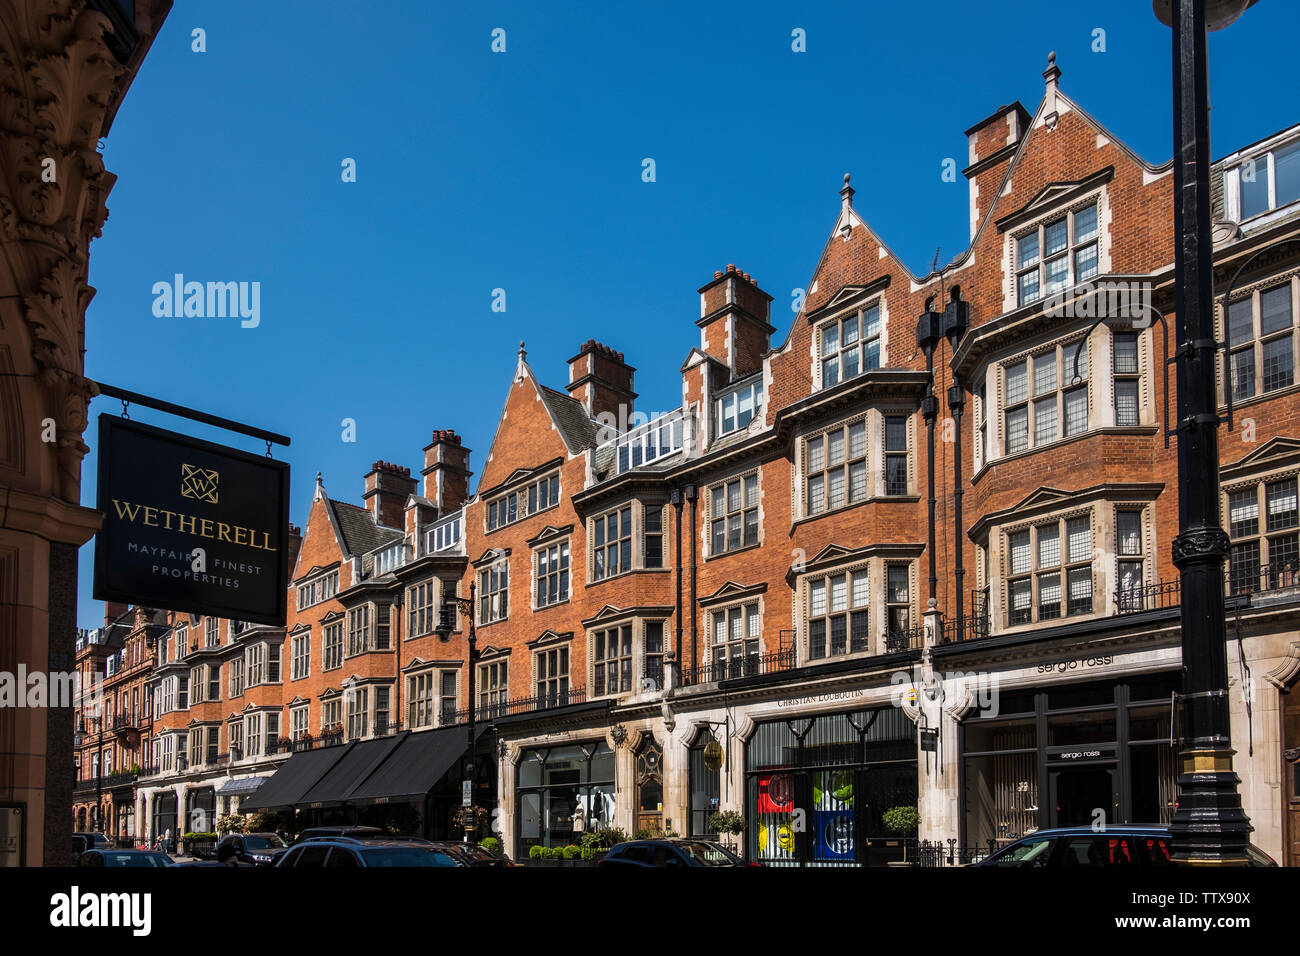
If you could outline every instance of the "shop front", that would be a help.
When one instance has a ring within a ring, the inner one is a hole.
[[[1174,811],[1175,779],[1171,727],[1173,695],[1180,685],[1177,673],[1001,692],[993,715],[973,714],[961,724],[962,845],[975,846],[1007,842],[1040,828],[1124,823],[1169,824]]]
[[[883,819],[888,810],[898,807],[916,808],[918,792],[916,727],[902,710],[893,706],[757,722],[746,746],[745,801],[747,856],[769,866],[837,866],[882,865],[904,859],[906,835],[890,832]]]
[[[515,793],[516,855],[525,859],[531,846],[561,847],[576,843],[584,832],[613,826],[615,806],[615,754],[603,739],[522,750],[517,770],[517,784]],[[642,798],[643,816],[662,809],[662,789],[655,790],[655,773],[658,763],[658,746],[648,739],[641,752],[644,774]]]
[[[156,842],[170,830],[174,847],[178,836],[177,827],[177,796],[174,790],[167,789],[155,793],[153,797],[152,820],[152,832],[149,836],[152,841]]]
[[[214,787],[209,786],[192,789],[187,795],[187,811],[188,819],[183,832],[193,832],[198,833],[215,832],[216,809],[216,795]]]

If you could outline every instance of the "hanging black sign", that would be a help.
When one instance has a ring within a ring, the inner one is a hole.
[[[97,509],[104,514],[104,524],[95,539],[94,598],[283,627],[287,606],[289,495],[289,464],[106,414],[99,415]]]

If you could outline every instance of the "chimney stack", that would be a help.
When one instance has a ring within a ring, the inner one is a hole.
[[[590,338],[569,361],[569,382],[566,387],[572,397],[581,402],[591,418],[612,417],[612,423],[621,428],[632,416],[636,394],[633,390],[635,368],[626,364],[623,353]]]
[[[1031,117],[1019,101],[1001,107],[990,116],[966,130],[969,146],[969,166],[962,171],[969,181],[970,207],[970,238],[973,239],[982,219],[995,202],[1009,163],[1027,132]]]
[[[406,498],[416,490],[418,481],[410,476],[410,469],[377,459],[372,465],[372,469],[365,477],[365,490],[362,497],[366,507],[378,525],[401,530],[404,526],[404,509]]]
[[[728,264],[725,270],[715,271],[713,279],[698,290],[701,297],[701,316],[697,323],[701,330],[701,350],[727,365],[733,379],[745,377],[761,368],[762,358],[770,346],[770,336],[775,330],[769,321],[772,296],[760,289],[755,279],[732,264]]]
[[[473,473],[468,469],[470,450],[462,445],[461,437],[452,429],[437,429],[432,434],[431,443],[424,448],[425,466],[422,472],[424,479],[424,497],[435,503],[439,518],[460,509],[468,497],[469,480]]]
[[[106,628],[128,613],[129,608],[126,603],[109,601],[105,603],[105,611],[104,624]]]

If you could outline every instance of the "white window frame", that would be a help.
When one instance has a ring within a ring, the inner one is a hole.
[[[569,601],[572,587],[572,567],[569,538],[553,541],[535,548],[533,552],[533,610],[549,608]]]
[[[989,418],[995,415],[998,434],[997,456],[985,454],[984,463],[1025,454],[1085,435],[1094,429],[1092,410],[1093,399],[1092,384],[1093,378],[1090,340],[1076,336],[1018,354],[996,363],[996,406],[989,409]],[[1083,391],[1086,404],[1086,420],[1082,429],[1066,434],[1070,397],[1078,391]],[[1025,447],[1011,451],[1010,413],[1022,410],[1025,418]],[[1055,437],[1039,439],[1038,411],[1050,400],[1055,416]],[[1025,368],[1025,395],[1013,403],[1009,401],[1008,386],[1011,371],[1023,364]],[[1037,364],[1049,357],[1055,362],[1055,386],[1049,389],[1038,390]],[[1080,378],[1078,383],[1073,383],[1075,350],[1081,340],[1086,343],[1079,353],[1078,369]]]
[[[813,378],[818,390],[832,387],[871,371],[884,367],[886,361],[885,344],[886,309],[883,296],[879,296],[855,309],[817,323],[813,338],[814,359]],[[828,381],[827,369],[835,368],[834,381]],[[847,363],[855,371],[845,372],[846,360],[851,356],[852,362]],[[854,336],[854,341],[845,346],[845,340],[850,334]],[[864,334],[869,327],[875,330],[869,335]],[[834,331],[833,342],[829,337]]]
[[[406,594],[408,627],[406,638],[411,639],[432,634],[437,626],[439,614],[439,579],[435,576],[408,586]]]
[[[1032,225],[1019,230],[1011,237],[1012,301],[1016,308],[1042,301],[1102,274],[1102,205],[1100,193],[1096,193],[1066,209],[1045,215]],[[1066,238],[1064,250],[1055,252],[1050,258],[1045,255],[1047,229],[1065,222]],[[1078,236],[1077,216],[1090,207],[1093,211],[1093,232],[1081,240]],[[1065,278],[1058,285],[1049,286],[1047,266],[1062,259],[1066,261]],[[1086,275],[1079,267],[1078,254],[1089,246],[1095,247],[1095,264],[1092,272]],[[1021,280],[1032,273],[1036,279],[1036,294],[1029,298],[1023,297]],[[1035,242],[1037,251],[1032,261],[1022,265],[1021,255],[1022,247],[1032,237]]]
[[[712,484],[708,489],[708,528],[709,556],[719,555],[762,545],[762,489],[759,469],[753,469]],[[753,541],[747,541],[751,514],[753,518]],[[730,493],[734,486],[736,492],[734,508],[731,501]],[[736,544],[732,544],[732,527],[735,523]],[[750,488],[753,492],[751,501]]]
[[[540,476],[530,479],[525,485],[494,496],[484,504],[484,533],[490,533],[529,517],[559,506],[563,498],[561,472],[557,467]]]
[[[290,634],[291,644],[291,680],[300,680],[309,676],[311,672],[310,662],[311,656],[311,630],[309,629]]]
[[[1300,334],[1296,334],[1300,321],[1300,273],[1293,271],[1285,274],[1269,277],[1234,295],[1226,310],[1219,308],[1219,329],[1222,340],[1228,342],[1228,377],[1220,383],[1220,405],[1227,405],[1227,389],[1234,388],[1233,399],[1235,404],[1252,401],[1293,388],[1300,380],[1297,370],[1300,365]],[[1290,338],[1291,383],[1265,390],[1264,352],[1265,346],[1285,338]],[[1290,322],[1286,327],[1263,333],[1263,297],[1284,287],[1288,288],[1290,301]],[[1250,302],[1251,318],[1250,336],[1232,342],[1230,317],[1245,302]],[[1237,376],[1237,357],[1248,352],[1251,357],[1251,395],[1238,395],[1234,387]]]
[[[477,569],[478,581],[478,589],[477,596],[478,606],[475,610],[479,617],[478,624],[482,626],[509,619],[509,560],[503,555],[487,566]]]
[[[1276,153],[1300,151],[1300,139],[1292,138],[1277,143],[1253,155],[1242,159],[1225,172],[1225,196],[1228,200],[1226,213],[1230,219],[1243,223],[1263,216],[1296,202],[1300,197],[1293,197],[1279,206],[1277,194],[1276,169]],[[1262,169],[1266,182],[1267,208],[1257,212],[1245,213],[1242,197],[1243,172],[1252,164],[1255,181],[1259,179]]]

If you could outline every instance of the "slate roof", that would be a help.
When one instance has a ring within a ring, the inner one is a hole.
[[[352,555],[361,555],[385,545],[394,543],[404,537],[402,531],[377,525],[367,509],[348,503],[332,499],[327,500],[334,511],[338,528],[343,538],[342,542],[345,553]]]
[[[582,403],[571,397],[538,383],[537,387],[546,407],[570,452],[575,452],[595,447],[600,425],[588,416],[585,408]]]

